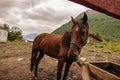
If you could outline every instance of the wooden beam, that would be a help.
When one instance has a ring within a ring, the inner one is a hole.
[[[120,0],[69,0],[77,3],[78,3],[85,6],[93,9],[99,11],[108,15],[114,17],[118,19],[120,19]]]
[[[83,63],[81,68],[81,72],[82,80],[91,80],[90,74],[89,71],[87,64],[85,64]]]
[[[88,64],[89,70],[91,74],[95,75],[99,78],[103,80],[120,80],[120,78],[106,71],[95,66],[91,64]]]

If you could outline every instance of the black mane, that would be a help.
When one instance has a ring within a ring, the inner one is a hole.
[[[70,45],[71,39],[71,33],[69,32],[65,32],[62,39],[62,44],[67,47],[71,46]]]

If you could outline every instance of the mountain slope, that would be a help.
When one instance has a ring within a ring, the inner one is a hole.
[[[23,39],[26,40],[32,40],[33,42],[34,38],[39,34],[37,33],[31,33],[33,34],[23,35]]]
[[[102,13],[101,13],[91,10],[87,11],[86,12],[88,16],[89,30],[89,32],[95,35],[98,35],[107,40],[113,40],[115,41],[120,40],[120,20],[114,18],[106,15]],[[71,21],[67,22],[69,23],[64,24],[60,27],[54,31],[53,32],[53,33],[58,34],[64,33],[65,31],[69,31],[71,29],[72,25]],[[83,15],[83,13],[79,15],[76,17],[76,20],[80,19]]]

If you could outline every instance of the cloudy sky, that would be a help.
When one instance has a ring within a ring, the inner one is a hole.
[[[75,17],[80,13],[86,10],[87,10],[87,8],[78,4],[71,2],[67,0],[0,0],[0,24],[6,23],[10,25],[11,26],[17,26],[22,29],[23,33],[23,35],[34,33],[53,32],[52,31],[54,30],[70,20],[71,16]]]

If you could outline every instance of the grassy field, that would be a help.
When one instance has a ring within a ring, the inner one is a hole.
[[[32,43],[30,42],[10,42],[6,43],[0,43],[0,80],[31,80],[30,67],[30,63]],[[38,80],[56,80],[57,66],[57,59],[52,58],[45,55],[43,59],[41,61],[39,65],[38,72]],[[79,80],[81,79],[80,74],[80,69],[78,65],[74,63],[71,68],[71,71],[69,73],[69,77],[68,75],[69,80]],[[77,71],[77,75],[76,73]]]
[[[20,42],[18,41],[16,42],[0,43],[0,80],[29,80],[31,77],[29,72],[30,66],[30,61],[31,53],[32,43],[30,42]],[[84,58],[85,60],[85,62],[96,61],[109,61],[114,62],[120,64],[120,46],[119,44],[114,42],[115,43],[106,42],[108,41],[104,41],[100,43],[90,43],[83,47],[83,48],[80,55],[78,60],[82,61],[81,60],[81,58]],[[39,65],[38,72],[38,79],[41,80],[55,80],[56,76],[57,66],[57,59],[52,58],[45,55],[45,57],[44,57]],[[80,74],[80,67],[75,63],[74,63],[71,68],[68,76],[69,80],[79,80],[81,79]]]
[[[81,53],[82,58],[84,56],[87,60],[85,61],[110,61],[114,62],[119,63],[120,59],[120,45],[119,44],[115,42],[113,43],[105,41],[104,41],[100,43],[88,43],[83,49]]]
[[[101,58],[104,62],[106,59],[107,58],[108,59],[112,58],[110,59],[114,58],[119,57],[120,60],[120,46],[117,42],[113,42],[103,41],[104,42],[96,43],[88,43],[85,47],[84,45],[82,52],[81,52],[82,54],[80,55],[84,56],[87,55],[87,57],[94,57],[96,58],[94,59],[95,61],[98,57],[101,61]],[[28,55],[32,54],[31,53],[32,43],[30,42],[27,43],[22,41],[23,42],[19,41],[16,41],[18,42],[10,42],[4,43],[0,43],[0,54],[1,52],[0,59],[0,63],[3,64],[7,63],[8,62],[7,59],[11,57],[15,57],[17,56],[29,54]],[[90,61],[89,58],[88,59],[88,61]],[[102,57],[105,56],[105,58]]]

